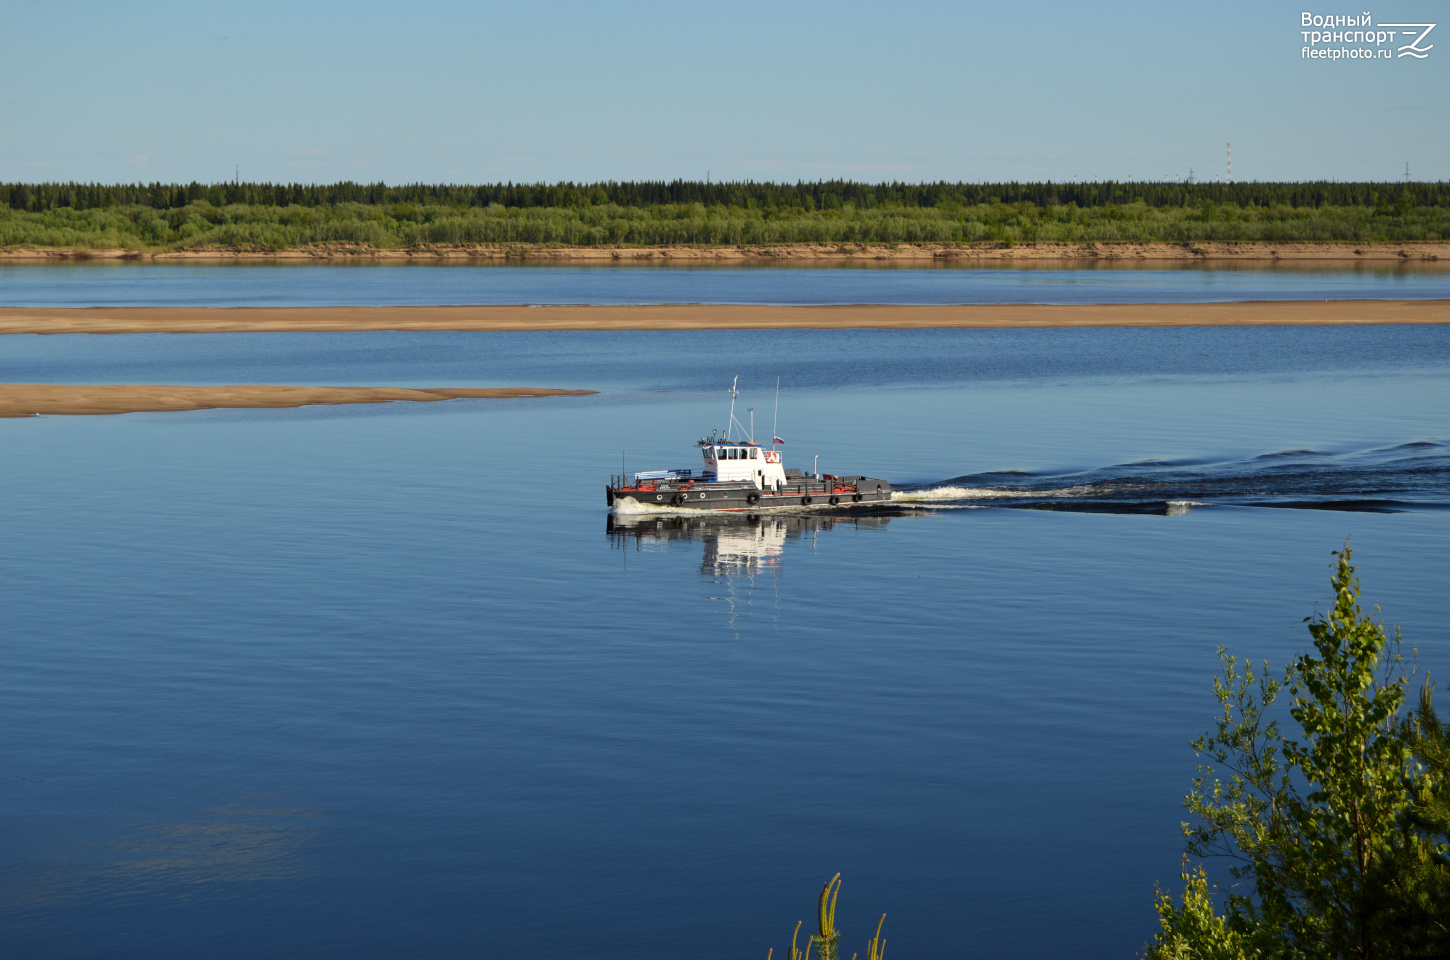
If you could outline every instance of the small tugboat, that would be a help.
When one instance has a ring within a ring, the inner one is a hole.
[[[783,468],[781,452],[773,447],[784,442],[773,433],[772,449],[763,449],[734,416],[738,377],[732,385],[730,418],[722,436],[718,430],[696,442],[705,463],[699,474],[690,469],[653,470],[612,477],[606,492],[607,504],[617,512],[657,509],[751,512],[786,508],[837,509],[887,503],[893,495],[889,481],[857,475],[837,475]],[[737,428],[746,439],[734,439]]]

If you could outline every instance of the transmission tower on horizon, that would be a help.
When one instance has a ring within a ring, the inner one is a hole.
[[[1226,167],[1225,184],[1233,184],[1232,169],[1231,142],[1226,142]]]

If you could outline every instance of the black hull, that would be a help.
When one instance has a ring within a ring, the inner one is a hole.
[[[759,490],[749,482],[712,482],[674,485],[660,484],[652,489],[629,487],[606,487],[607,504],[615,509],[643,508],[752,512],[780,509],[841,509],[890,503],[892,495],[890,483],[872,478],[843,478],[791,480],[777,492]]]

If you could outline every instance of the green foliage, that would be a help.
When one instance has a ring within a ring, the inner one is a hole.
[[[1199,208],[1206,206],[1303,208],[1396,206],[1415,207],[1450,206],[1450,183],[1331,182],[1327,181],[1169,184],[1148,182],[866,183],[835,181],[784,183],[746,181],[666,181],[534,184],[361,184],[349,181],[320,185],[227,182],[216,184],[82,184],[76,183],[0,184],[0,205],[36,213],[56,208],[87,209],[140,206],[161,210],[206,203],[216,208],[237,205],[319,208],[350,204],[381,207],[514,208],[578,209],[609,206],[648,208],[667,206],[678,208],[846,213],[882,207],[915,208],[1002,206],[1040,209],[1070,207],[1082,210],[1139,205],[1156,208]]]
[[[802,921],[798,921],[793,934],[786,960],[803,960],[803,955],[797,947],[798,936]],[[772,960],[773,954],[773,948],[768,949],[767,960]],[[809,950],[809,940],[808,944],[807,953]]]
[[[811,938],[818,946],[817,954],[820,960],[838,960],[840,934],[835,927],[835,916],[836,898],[839,892],[840,874],[838,873],[826,882],[818,901],[818,933]]]
[[[1229,926],[1226,918],[1217,914],[1206,874],[1201,865],[1190,872],[1185,864],[1179,878],[1184,882],[1185,889],[1180,902],[1176,904],[1171,894],[1160,891],[1155,898],[1161,931],[1146,952],[1146,960],[1246,960],[1255,955],[1242,934]]]
[[[867,943],[867,960],[884,960],[885,950],[885,942],[881,937],[881,930],[887,915],[883,914],[878,922],[878,926],[872,940]]]
[[[1434,842],[1450,837],[1450,723],[1440,720],[1433,709],[1433,686],[1427,683],[1421,690],[1417,709],[1405,722],[1404,729],[1418,762],[1428,774],[1412,785],[1412,796],[1405,827],[1425,842],[1405,845],[1394,867],[1401,895],[1388,919],[1397,936],[1409,945],[1411,956],[1445,956],[1450,953],[1450,844]]]
[[[1149,957],[1375,958],[1444,956],[1449,949],[1443,909],[1450,901],[1450,847],[1447,843],[1445,729],[1431,709],[1428,687],[1416,716],[1400,717],[1408,680],[1398,638],[1361,610],[1349,545],[1338,556],[1333,609],[1309,622],[1315,650],[1289,664],[1282,684],[1238,661],[1220,650],[1225,673],[1213,683],[1220,710],[1215,729],[1194,742],[1195,751],[1207,758],[1185,803],[1198,823],[1184,825],[1190,855],[1228,857],[1232,882],[1224,893],[1224,913],[1216,913],[1204,872],[1184,873],[1185,891],[1178,906],[1161,894],[1158,901],[1161,930],[1148,952]],[[1270,714],[1281,693],[1289,693],[1289,715],[1301,731],[1299,739],[1288,739]]]
[[[1450,239],[1450,184],[1325,183],[1179,184],[1016,184],[699,183],[676,181],[643,183],[446,185],[290,185],[238,183],[203,185],[0,184],[0,247],[24,244],[84,248],[184,249],[204,247],[267,251],[317,243],[350,243],[390,249],[435,244],[721,245],[1015,242],[1404,241]]]
[[[797,948],[801,921],[796,924],[786,960],[810,960],[812,949],[816,949],[819,960],[838,960],[840,935],[835,926],[836,901],[839,893],[841,875],[838,873],[825,883],[817,903],[818,932],[809,936],[804,954]],[[885,941],[880,937],[885,918],[884,913],[878,923],[875,935],[867,944],[867,960],[884,960]],[[767,953],[767,960],[773,958],[773,948]],[[853,954],[852,960],[856,960],[857,954]]]

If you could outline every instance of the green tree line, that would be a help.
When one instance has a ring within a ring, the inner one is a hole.
[[[1450,183],[1010,184],[705,183],[677,181],[648,183],[444,185],[332,184],[0,184],[0,247],[27,245],[85,248],[276,250],[321,243],[347,243],[392,248],[432,245],[519,243],[589,246],[693,244],[704,245],[1027,242],[1436,241],[1450,239]]]
[[[34,213],[61,208],[80,210],[135,206],[166,210],[203,202],[218,207],[232,205],[330,207],[345,204],[463,207],[573,208],[594,206],[649,207],[697,204],[757,211],[905,208],[968,207],[1002,204],[1091,208],[1140,204],[1157,208],[1199,207],[1207,203],[1245,207],[1286,207],[1297,208],[1393,206],[1404,197],[1411,206],[1450,207],[1450,182],[1374,182],[1124,183],[1120,182],[894,183],[869,184],[844,181],[781,183],[748,181],[711,183],[677,180],[663,181],[536,184],[361,184],[348,181],[325,185],[255,183],[163,184],[0,183],[0,206]]]

